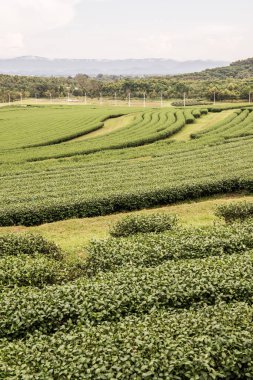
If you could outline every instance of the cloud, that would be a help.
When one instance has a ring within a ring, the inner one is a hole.
[[[22,52],[25,47],[25,43],[29,36],[34,35],[66,26],[72,22],[76,13],[76,7],[82,0],[9,0],[3,3],[0,3],[0,50],[6,56],[13,54],[13,50]]]
[[[173,48],[173,39],[170,34],[163,33],[159,33],[157,34],[148,34],[137,39],[137,43],[138,43],[140,48],[144,51],[147,57],[157,57],[159,58],[164,56],[168,56],[172,52]]]
[[[78,0],[17,0],[11,0],[15,2],[18,9],[18,15],[20,20],[28,19],[28,28],[34,28],[32,27],[47,29],[53,29],[64,26],[70,23],[74,18],[76,10],[76,5],[81,2]]]
[[[1,49],[9,49],[15,51],[24,47],[24,43],[23,36],[21,33],[8,33],[1,37],[0,35],[0,43]]]
[[[154,57],[176,58],[180,60],[202,58],[207,59],[212,57],[214,59],[224,59],[224,58],[233,60],[237,51],[243,51],[245,43],[249,34],[249,29],[245,26],[234,26],[222,24],[208,23],[205,24],[189,25],[175,31],[173,28],[168,27],[166,31],[160,32],[146,33],[146,35],[139,36],[136,41],[143,56]]]
[[[250,19],[250,9],[241,12],[239,19],[236,0],[230,0],[230,13],[220,0],[221,8],[218,14],[213,7],[211,12],[207,12],[201,0],[174,2],[172,7],[171,2],[164,0],[53,0],[0,0],[0,57],[5,57],[21,55],[39,55],[48,57],[91,58],[99,58],[156,57],[184,59],[207,58],[232,60],[252,54],[249,39],[253,31],[252,23]],[[250,0],[241,0],[247,3],[253,9]]]

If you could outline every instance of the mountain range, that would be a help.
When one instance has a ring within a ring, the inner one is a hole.
[[[96,76],[100,74],[106,75],[127,76],[176,75],[202,71],[206,69],[211,69],[227,65],[229,63],[224,61],[200,60],[179,61],[171,59],[131,59],[113,60],[105,59],[101,60],[93,59],[51,59],[34,56],[24,56],[20,57],[7,59],[0,59],[0,74],[22,75],[33,76],[74,76],[80,73],[90,76]]]

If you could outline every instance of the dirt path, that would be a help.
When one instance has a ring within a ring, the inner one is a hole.
[[[131,115],[126,115],[119,117],[110,119],[106,121],[105,120],[104,127],[98,130],[71,140],[69,143],[78,141],[82,141],[100,136],[102,136],[106,134],[122,128],[125,127],[131,123],[134,119],[136,115],[134,114],[129,114]]]
[[[33,227],[25,227],[21,226],[11,227],[0,227],[0,233],[15,232],[28,232],[41,234],[46,238],[55,242],[68,252],[70,258],[79,254],[82,255],[85,247],[90,239],[97,238],[103,238],[108,237],[108,233],[110,225],[127,215],[138,214],[147,214],[156,212],[160,212],[178,215],[180,223],[184,226],[208,226],[219,220],[214,214],[215,210],[218,205],[241,201],[246,201],[253,202],[253,195],[250,195],[234,193],[215,196],[187,202],[175,204],[138,211],[121,213],[90,218],[76,219],[71,219]]]
[[[224,119],[228,116],[234,112],[234,110],[226,110],[228,111],[224,111],[217,113],[210,113],[205,116],[200,117],[202,118],[197,119],[195,123],[186,125],[180,132],[175,135],[174,135],[170,138],[177,141],[185,141],[189,140],[192,133],[196,133],[200,132],[209,128],[220,121]]]

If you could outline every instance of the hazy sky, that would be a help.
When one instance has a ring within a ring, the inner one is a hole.
[[[253,56],[253,0],[214,0],[210,1],[202,0],[0,0],[0,58],[11,57],[23,55],[35,55],[48,57],[81,58],[153,58],[198,59],[233,60]]]

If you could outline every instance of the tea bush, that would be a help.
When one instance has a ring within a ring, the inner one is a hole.
[[[204,101],[200,99],[186,99],[185,105],[188,106],[199,106],[208,105],[212,105],[212,103],[207,101]],[[181,100],[173,102],[170,104],[175,107],[183,107],[184,105],[184,101],[179,101]]]
[[[184,112],[185,120],[186,120],[186,124],[190,124],[195,122],[195,115],[194,117],[193,112],[191,109],[187,109],[182,112]]]
[[[55,259],[61,259],[62,255],[61,251],[53,242],[49,242],[41,236],[36,234],[28,234],[30,233],[18,234],[10,233],[6,234],[0,235],[0,257],[6,255],[11,256],[15,256],[21,254],[32,255],[41,254],[46,255]]]
[[[237,301],[244,301],[251,304],[253,299],[253,253],[218,257],[210,257],[205,259],[185,260],[170,262],[155,268],[130,268],[114,273],[100,275],[95,281],[79,280],[75,283],[48,287],[41,290],[33,289],[14,289],[2,292],[0,303],[0,337],[16,338],[23,337],[37,330],[46,333],[57,331],[65,325],[71,326],[81,324],[88,326],[95,325],[107,321],[117,321],[124,317],[136,314],[148,314],[151,310],[160,308],[177,309],[188,308],[194,305],[206,303],[212,305],[220,301],[228,302]]]
[[[253,202],[236,202],[238,203],[233,203],[221,205],[222,206],[217,207],[216,211],[216,215],[221,218],[222,218],[226,221],[224,222],[230,223],[236,220],[244,220],[247,218],[253,218]]]
[[[80,218],[111,214],[119,211],[136,210],[152,207],[155,205],[160,205],[169,204],[185,200],[194,199],[205,196],[243,190],[252,191],[253,187],[253,181],[250,177],[241,175],[223,179],[217,178],[211,179],[208,177],[202,180],[186,182],[181,183],[159,188],[131,188],[127,191],[116,193],[112,190],[99,195],[93,194],[91,189],[89,195],[76,195],[72,197],[67,196],[61,199],[49,198],[43,201],[37,201],[36,205],[22,202],[14,208],[9,205],[3,207],[0,213],[0,226],[21,225],[32,226],[76,217]],[[80,189],[81,193],[84,190]]]
[[[71,280],[75,277],[74,268],[62,262],[50,259],[44,255],[38,254],[34,257],[23,254],[22,255],[12,256],[5,256],[0,258],[0,288],[3,292],[3,288],[19,286],[31,286],[42,287],[46,285],[61,283]]]
[[[243,303],[233,303],[228,305],[222,303],[211,307],[207,305],[199,309],[185,310],[180,312],[154,311],[147,315],[126,317],[116,323],[104,323],[96,327],[92,326],[86,327],[81,325],[72,329],[67,328],[60,331],[51,336],[40,334],[32,335],[26,340],[10,342],[2,340],[0,355],[2,359],[0,366],[4,378],[12,377],[29,380],[60,379],[87,380],[116,379],[128,380],[133,379],[174,380],[203,379],[253,379],[253,366],[252,362],[253,352],[253,307]]]
[[[253,379],[252,325],[253,280],[252,221],[234,225],[216,226],[205,229],[178,229],[142,233],[92,243],[88,262],[70,266],[62,260],[62,253],[56,246],[35,235],[0,235],[0,378],[27,379],[145,379],[204,379]],[[184,141],[175,141],[172,136],[185,127],[185,122],[208,112],[203,109],[151,109],[131,111],[131,121],[129,125],[95,138],[64,143],[69,139],[102,127],[103,119],[115,113],[129,114],[130,108],[120,109],[77,107],[47,107],[43,109],[0,109],[2,130],[0,145],[0,225],[33,225],[76,217],[96,216],[123,211],[140,209],[218,194],[244,190],[253,192],[252,162],[253,122],[253,110],[235,104],[236,111],[216,124],[195,136],[200,138]],[[225,107],[214,106],[210,111],[221,111]],[[94,277],[83,277],[86,272]]]
[[[135,234],[140,233],[148,233],[153,232],[157,233],[173,229],[177,224],[177,217],[172,215],[165,214],[159,213],[152,213],[154,214],[140,215],[135,215],[127,216],[123,218],[116,223],[114,225],[110,230],[110,235],[114,237],[124,237]]]
[[[203,114],[205,113],[200,111],[202,110],[194,110],[193,109],[192,114],[194,117],[195,118],[200,118],[202,114]]]
[[[218,225],[206,228],[193,228],[174,230],[170,233],[138,235],[127,239],[125,238],[118,239],[113,238],[105,240],[96,240],[91,242],[88,248],[89,255],[84,265],[88,275],[94,275],[100,272],[115,271],[124,266],[137,267],[155,267],[169,260],[174,260],[204,258],[210,256],[220,256],[230,254],[240,253],[253,248],[253,221],[252,223],[238,224],[227,226]]]
[[[218,125],[210,126],[200,138],[182,142],[166,138],[185,126],[183,111],[172,110],[136,112],[132,125],[103,136],[79,142],[66,143],[48,147],[17,149],[7,149],[0,151],[0,226],[19,225],[34,225],[76,217],[85,217],[101,215],[122,211],[134,210],[222,193],[245,190],[252,191],[252,161],[251,157],[252,145],[252,123],[253,111],[237,109],[229,120],[226,116]],[[58,153],[66,158],[29,163],[24,161],[32,159],[57,158]],[[87,148],[89,144],[97,148],[97,154]],[[138,149],[130,147],[139,144]],[[121,141],[117,138],[121,132]]]

